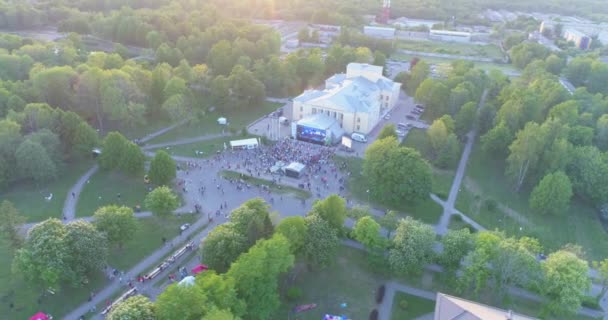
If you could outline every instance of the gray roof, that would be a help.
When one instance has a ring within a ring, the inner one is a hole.
[[[330,128],[336,121],[336,119],[321,113],[316,113],[318,114],[311,115],[297,121],[297,124],[313,128],[326,130]]]

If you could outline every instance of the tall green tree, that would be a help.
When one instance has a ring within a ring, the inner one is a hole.
[[[249,247],[256,243],[259,239],[271,237],[273,229],[269,214],[269,206],[262,198],[255,198],[247,201],[239,207],[232,211],[230,217],[232,225],[236,232],[246,237],[248,246]]]
[[[15,158],[17,162],[17,168],[19,171],[21,177],[33,179],[37,183],[48,181],[57,177],[57,168],[45,149],[39,143],[28,140],[26,140],[20,144],[15,153]]]
[[[572,195],[572,186],[570,180],[566,174],[559,170],[558,172],[547,174],[533,190],[530,196],[530,208],[535,211],[542,214],[557,214],[565,212],[568,209]]]
[[[389,250],[388,261],[391,268],[394,272],[401,274],[409,274],[421,272],[424,266],[432,260],[434,254],[433,250],[433,246],[435,239],[435,233],[432,227],[414,219],[408,217],[400,220],[392,242],[392,249]]]
[[[148,173],[150,178],[155,184],[160,185],[169,185],[176,176],[176,164],[174,160],[163,150],[156,151],[156,153],[150,164],[150,168]]]
[[[156,320],[154,309],[154,304],[146,296],[140,295],[137,295],[130,297],[113,307],[106,317],[109,320],[141,319],[142,320]]]
[[[236,284],[234,279],[225,275],[218,275],[214,270],[210,270],[196,276],[196,285],[200,287],[208,296],[208,300],[210,305],[217,309],[228,310],[235,316],[243,316],[246,312],[246,306],[244,302],[237,297]]]
[[[372,197],[382,202],[396,204],[404,201],[413,202],[419,201],[427,197],[431,190],[431,169],[429,165],[418,152],[413,149],[403,147],[399,147],[397,140],[391,137],[380,140],[377,140],[367,148],[363,164],[363,175],[367,179],[369,187],[369,192]]]
[[[317,215],[309,215],[306,219],[307,233],[306,240],[302,248],[302,253],[306,260],[309,266],[320,269],[329,266],[332,262],[340,243],[337,232],[328,222]]]
[[[210,307],[207,294],[199,286],[193,285],[182,285],[175,283],[166,288],[158,297],[154,305],[155,315],[158,320],[171,320],[175,319],[194,320],[200,320],[209,311]]]
[[[135,143],[128,141],[126,145],[125,152],[122,156],[120,161],[119,167],[123,172],[130,175],[135,176],[141,175],[144,171],[145,160],[145,156],[140,148]]]
[[[409,81],[404,83],[406,91],[412,97],[416,92],[418,88],[425,79],[427,79],[430,73],[430,68],[428,64],[423,61],[419,61],[411,70],[411,72],[408,78]]]
[[[275,235],[271,238],[266,240],[262,240],[257,243],[246,253],[240,256],[238,260],[232,264],[226,275],[234,279],[238,295],[249,306],[256,306],[253,308],[248,308],[247,314],[249,319],[256,320],[262,320],[269,319],[279,306],[280,302],[278,291],[278,287],[279,275],[287,271],[294,264],[294,257],[290,252],[290,245],[288,240],[281,235]]]
[[[123,135],[118,132],[111,132],[103,139],[103,146],[102,151],[98,159],[100,165],[103,169],[110,170],[117,169],[121,164],[124,155],[126,154],[129,142]]]
[[[131,208],[127,207],[121,207],[113,205],[98,208],[93,216],[94,220],[94,224],[98,230],[106,234],[108,241],[112,244],[117,245],[121,248],[125,242],[127,242],[133,238],[138,227],[137,221]]]
[[[378,135],[377,139],[379,140],[388,137],[393,137],[396,139],[398,139],[398,134],[397,136],[396,128],[394,124],[388,124],[384,126]]]
[[[459,138],[463,139],[462,138],[471,130],[476,119],[477,107],[475,102],[468,102],[462,106],[454,118],[455,126],[455,132]]]
[[[337,230],[341,230],[344,224],[347,214],[346,202],[345,199],[335,194],[333,194],[322,200],[317,200],[313,205],[312,211],[308,214],[317,215],[321,218],[327,221],[331,227]]]
[[[248,250],[250,246],[248,244],[246,235],[241,234],[230,224],[224,224],[213,229],[201,243],[201,255],[202,259],[210,268],[219,272],[226,272],[230,266],[240,255]]]
[[[589,269],[587,262],[579,258],[571,252],[561,250],[550,254],[542,265],[542,269],[544,274],[544,280],[541,287],[543,294],[547,299],[546,310],[552,314],[567,315],[574,315],[579,309],[583,299],[591,285],[591,281],[588,276]]]
[[[144,205],[157,216],[166,217],[172,214],[179,206],[179,200],[178,198],[169,187],[161,186],[156,188],[149,193],[144,200]]]
[[[80,282],[88,282],[88,276],[105,268],[108,255],[108,241],[106,235],[95,228],[94,224],[81,220],[77,220],[71,222],[66,225],[67,232],[66,236],[71,256],[70,263],[75,273],[82,278]]]
[[[574,193],[592,202],[597,205],[602,205],[608,201],[608,165],[604,159],[601,152],[594,146],[574,147],[572,161],[568,166],[566,172],[572,183]]]
[[[357,221],[353,230],[353,234],[355,239],[361,243],[366,247],[370,249],[378,248],[383,246],[384,240],[380,233],[381,227],[374,219],[368,216],[362,218]]]
[[[468,229],[464,228],[459,230],[449,230],[447,234],[442,237],[441,242],[443,246],[443,250],[439,258],[442,265],[450,270],[457,270],[460,266],[462,259],[473,249],[474,239]]]
[[[281,220],[275,229],[275,233],[281,234],[289,240],[292,251],[294,255],[299,253],[304,245],[306,240],[308,230],[307,229],[306,221],[303,217],[299,216],[294,216],[292,217],[288,217]]]
[[[379,223],[386,231],[387,229],[387,238],[391,239],[390,238],[392,232],[397,229],[399,220],[398,217],[397,212],[393,210],[389,210],[385,215],[380,218]]]
[[[515,186],[515,190],[519,190],[525,181],[529,173],[533,173],[536,169],[540,156],[545,145],[545,141],[546,135],[538,124],[531,122],[526,125],[524,129],[517,133],[516,138],[509,148],[510,154],[507,160],[507,166],[506,173],[514,182]]]
[[[3,239],[7,241],[9,245],[12,250],[16,250],[22,246],[24,240],[19,231],[20,227],[27,220],[19,212],[10,201],[4,200],[0,205],[0,233]]]

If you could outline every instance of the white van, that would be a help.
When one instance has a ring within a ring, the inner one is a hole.
[[[360,142],[367,142],[367,139],[365,135],[360,133],[355,133],[357,132],[351,134],[351,136],[352,140]]]

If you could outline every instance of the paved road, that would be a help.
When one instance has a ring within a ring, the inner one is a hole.
[[[185,119],[168,127],[159,130],[153,133],[149,134],[144,137],[140,139],[138,139],[140,143],[145,143],[153,139],[170,131],[188,122],[189,120],[190,119]]]
[[[90,169],[82,176],[78,180],[69,190],[65,200],[63,210],[62,212],[64,220],[69,221],[75,218],[76,209],[79,197],[81,192],[83,188],[86,183],[91,177],[94,174],[98,171],[99,167],[98,165],[95,165]]]
[[[439,203],[443,206],[443,213],[438,224],[435,227],[436,233],[442,235],[447,234],[450,218],[455,212],[454,205],[458,195],[466,169],[466,168],[473,144],[476,138],[476,132],[473,128],[467,135],[467,140],[453,181],[447,201]],[[478,105],[478,109],[484,106],[488,90],[485,90],[482,95]]]

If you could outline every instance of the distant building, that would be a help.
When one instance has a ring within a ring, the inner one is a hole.
[[[451,296],[441,293],[437,293],[434,316],[434,320],[538,320],[538,319],[519,314],[508,310],[503,310],[460,298]]]
[[[444,30],[430,30],[429,35],[429,39],[450,42],[470,42],[472,34],[468,32],[464,32]]]
[[[364,34],[370,37],[385,39],[394,39],[396,34],[396,29],[394,28],[383,27],[369,26],[364,26]]]
[[[566,29],[563,33],[563,38],[567,41],[572,41],[578,49],[589,49],[591,44],[592,40],[589,36],[577,30],[573,29]]]
[[[297,138],[299,133],[317,135],[304,138],[306,139],[324,141],[333,140],[338,137],[321,137],[320,134],[336,134],[339,127],[347,134],[355,132],[367,134],[379,123],[382,115],[393,107],[398,101],[401,85],[381,75],[384,68],[367,64],[349,63],[346,74],[337,74],[326,80],[325,90],[307,90],[293,100],[293,120],[292,135]],[[321,131],[307,130],[307,128],[317,129]]]
[[[405,17],[400,17],[398,18],[388,22],[395,27],[405,28],[424,27],[422,26],[429,28],[427,29],[431,29],[434,25],[443,23],[443,21],[433,20],[414,19],[410,19]]]

